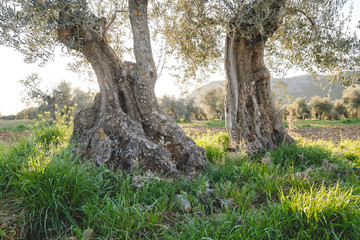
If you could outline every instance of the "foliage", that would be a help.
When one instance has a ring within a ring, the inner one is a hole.
[[[334,104],[331,115],[333,119],[338,120],[342,118],[343,117],[347,118],[348,116],[348,112],[346,107],[343,102],[344,101],[338,100],[334,102]]]
[[[40,115],[39,108],[35,107],[28,107],[30,108],[26,108],[22,110],[16,114],[16,119],[36,119],[38,115],[39,113]]]
[[[331,113],[333,106],[333,105],[329,99],[327,98],[323,98],[322,100],[319,96],[315,96],[311,98],[310,103],[310,104],[312,108],[313,115],[318,119],[322,119],[323,116],[331,117]]]
[[[316,75],[321,72],[336,76],[331,81],[348,71],[355,71],[358,67],[357,60],[357,45],[356,38],[346,27],[351,17],[351,10],[343,15],[347,0],[337,1],[290,1],[286,0],[256,1],[227,1],[223,0],[209,1],[189,1],[180,0],[176,1],[168,1],[164,8],[168,8],[164,33],[172,49],[172,53],[178,56],[182,68],[187,74],[183,77],[188,79],[195,78],[202,73],[207,73],[218,65],[218,60],[224,58],[223,50],[225,35],[234,31],[249,39],[257,38],[266,42],[267,60],[273,70],[281,74],[296,66],[312,74]]]
[[[50,112],[51,117],[56,120],[55,111],[62,111],[66,112],[72,107],[76,107],[76,112],[80,110],[90,106],[93,100],[93,94],[85,92],[78,88],[72,88],[70,83],[65,81],[61,82],[51,90],[44,88],[41,78],[36,74],[31,74],[24,80],[19,81],[23,87],[22,93],[24,96],[22,100],[28,104],[34,103],[39,105],[36,107],[31,107],[23,110],[17,114],[17,118],[24,119],[36,119],[38,115],[46,111]]]
[[[348,110],[351,114],[353,118],[357,118],[360,107],[360,85],[357,85],[353,87],[351,86],[349,87],[344,90],[342,99],[343,99],[344,104],[347,108]]]
[[[305,98],[297,98],[293,103],[287,106],[287,111],[289,112],[290,116],[302,119],[310,118],[311,114],[310,112],[310,108],[307,104]]]
[[[206,117],[202,110],[198,107],[194,105],[194,100],[192,99],[186,98],[182,98],[176,99],[173,95],[172,97],[165,95],[159,99],[160,106],[167,115],[168,115],[175,120],[179,122],[189,122],[193,119],[200,120]]]
[[[216,88],[208,91],[203,94],[200,101],[204,107],[205,105],[204,110],[209,120],[210,119],[223,119],[224,117],[225,92],[224,89],[220,88]]]

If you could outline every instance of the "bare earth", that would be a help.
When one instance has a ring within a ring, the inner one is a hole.
[[[329,141],[338,142],[345,139],[349,139],[353,140],[360,139],[360,126],[347,126],[345,127],[342,126],[338,127],[308,127],[296,128],[289,130],[290,135],[295,137],[300,136],[309,139],[313,140],[317,140],[321,139]]]
[[[3,142],[13,142],[15,141],[25,134],[25,132],[12,132],[6,131],[4,132],[0,132],[0,143]]]
[[[360,126],[353,125],[345,126],[340,126],[318,127],[302,127],[298,128],[296,127],[288,130],[290,135],[293,137],[302,137],[313,140],[318,140],[322,139],[324,140],[338,142],[345,139],[349,139],[353,140],[360,139]],[[209,134],[214,134],[218,132],[224,132],[227,130],[222,127],[209,127],[187,126],[181,126],[185,131],[189,137],[195,137],[200,135]]]

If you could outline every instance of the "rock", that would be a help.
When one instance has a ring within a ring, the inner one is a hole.
[[[186,197],[180,194],[176,195],[177,200],[179,203],[181,207],[181,209],[188,213],[189,212],[190,212],[192,208],[190,203],[186,198]]]
[[[222,208],[231,208],[234,204],[234,199],[232,198],[228,199],[221,199],[221,204]]]
[[[84,230],[83,234],[83,238],[81,239],[85,240],[89,240],[93,239],[93,235],[94,235],[93,229],[87,228],[89,229]]]

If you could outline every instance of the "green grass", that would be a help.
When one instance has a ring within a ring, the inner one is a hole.
[[[205,124],[206,126],[219,127],[225,127],[225,121],[223,120],[209,120],[211,121],[207,121]]]
[[[360,119],[345,119],[340,121],[342,122],[340,123],[349,124],[360,124]]]
[[[354,119],[334,120],[317,120],[313,119],[309,120],[308,119],[304,120],[295,119],[297,120],[293,120],[293,124],[298,127],[324,127],[339,126],[358,125],[360,124],[360,119]]]
[[[205,120],[199,121],[185,122],[181,122],[177,123],[181,126],[190,127],[219,127],[224,128],[225,126],[225,121],[223,120],[216,119],[214,120]]]
[[[104,165],[97,167],[89,162],[83,162],[75,155],[72,145],[67,144],[72,128],[61,124],[42,124],[33,129],[31,136],[20,140],[13,145],[0,143],[0,196],[2,200],[9,199],[15,200],[11,208],[18,212],[24,209],[23,222],[13,222],[21,227],[29,239],[65,239],[71,237],[82,239],[85,229],[94,230],[94,239],[357,239],[360,233],[360,159],[360,140],[346,140],[336,144],[329,141],[309,141],[301,138],[292,144],[283,144],[267,156],[259,155],[250,158],[243,154],[228,153],[229,139],[227,133],[207,134],[195,139],[198,144],[206,148],[210,163],[202,173],[196,177],[191,178],[183,176],[176,179],[166,178],[138,173],[131,174],[111,171]],[[176,196],[181,194],[191,205],[191,211],[185,211]],[[1,234],[7,234],[5,229]]]
[[[36,122],[35,120],[1,120],[0,118],[0,132],[9,131],[21,131],[28,130],[30,126]]]

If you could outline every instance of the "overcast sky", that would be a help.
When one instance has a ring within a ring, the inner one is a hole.
[[[25,79],[27,75],[35,72],[39,74],[47,85],[46,87],[51,88],[61,81],[64,80],[71,82],[73,87],[79,87],[85,91],[89,89],[97,89],[97,85],[96,82],[92,84],[82,78],[77,74],[66,70],[69,59],[59,56],[62,54],[56,54],[54,62],[47,63],[45,67],[38,67],[37,65],[24,63],[21,54],[9,48],[0,45],[0,113],[3,115],[15,114],[27,106],[21,102],[21,86],[18,80]],[[181,89],[175,84],[175,80],[169,75],[167,71],[164,71],[157,83],[155,90],[158,97],[165,95],[165,94],[179,96],[181,93]],[[355,0],[354,3],[352,26],[355,26],[360,19],[360,0]],[[224,73],[218,73],[210,78],[209,81],[224,80],[225,78]],[[300,72],[290,71],[288,76],[293,76],[302,73]],[[196,86],[191,87],[195,88]]]

